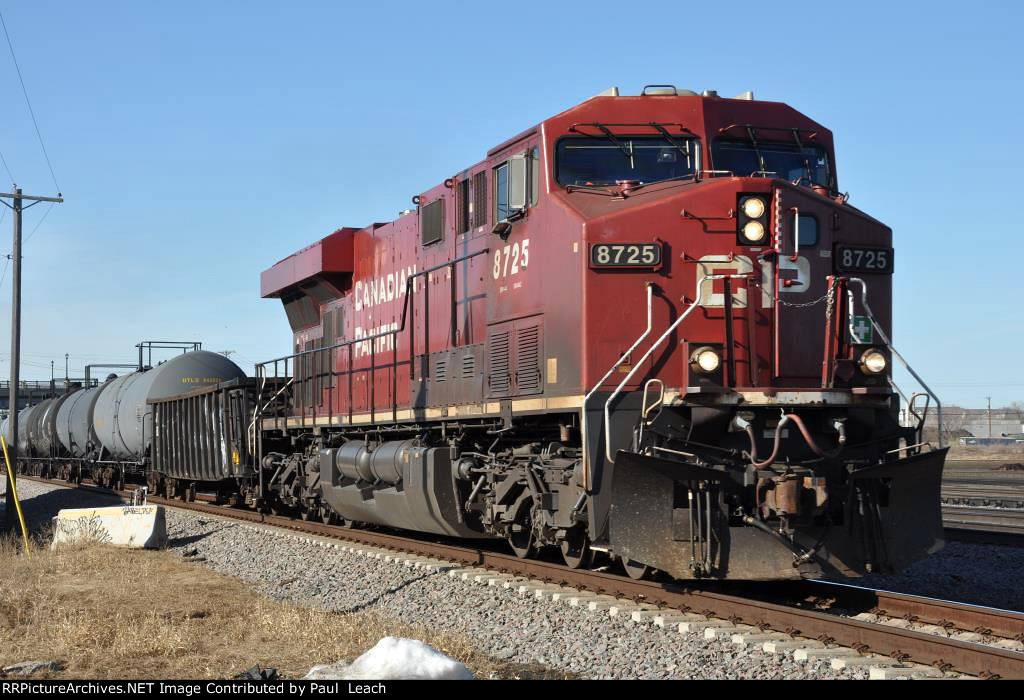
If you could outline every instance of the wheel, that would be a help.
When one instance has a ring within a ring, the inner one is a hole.
[[[628,576],[633,579],[638,580],[642,579],[650,573],[651,569],[650,567],[646,565],[627,558],[622,558],[622,564],[625,571]]]
[[[523,559],[532,558],[537,552],[537,548],[533,530],[531,505],[528,500],[520,507],[512,526],[508,541],[516,556]]]
[[[560,548],[564,562],[570,569],[590,568],[593,558],[593,553],[590,548],[588,539],[585,532],[582,528],[574,528],[561,543]]]
[[[325,505],[321,505],[319,513],[320,519],[323,524],[328,525],[337,524],[337,516],[331,508]]]

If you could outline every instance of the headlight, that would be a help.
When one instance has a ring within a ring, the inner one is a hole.
[[[707,346],[698,348],[691,354],[690,362],[692,370],[705,374],[711,374],[718,370],[721,363],[721,359],[717,352],[713,349]]]
[[[759,219],[764,215],[766,207],[765,201],[763,199],[756,197],[750,197],[743,201],[742,206],[744,215],[752,219]]]
[[[746,240],[755,243],[760,242],[764,237],[765,230],[763,225],[757,221],[749,221],[743,228],[743,235]]]
[[[882,374],[887,369],[887,359],[884,353],[874,348],[866,350],[861,356],[860,361],[860,368],[865,374],[872,375]]]

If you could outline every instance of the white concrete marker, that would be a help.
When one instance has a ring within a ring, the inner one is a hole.
[[[54,535],[51,547],[55,548],[59,545],[83,542],[93,542],[131,548],[161,548],[167,545],[167,534],[165,512],[161,505],[125,506],[60,510],[54,520]]]

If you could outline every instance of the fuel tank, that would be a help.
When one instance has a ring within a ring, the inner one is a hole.
[[[321,489],[324,501],[346,519],[400,528],[460,537],[482,537],[486,535],[468,527],[460,515],[458,490],[455,482],[449,448],[424,447],[415,440],[385,442],[374,448],[360,441],[351,441],[339,448],[325,449],[320,452]]]
[[[153,430],[152,411],[147,401],[173,396],[228,380],[244,378],[245,374],[237,365],[224,356],[209,351],[196,351],[180,355],[157,366],[116,378],[104,386],[95,403],[93,410],[93,429],[107,455],[117,460],[142,461],[152,440]]]

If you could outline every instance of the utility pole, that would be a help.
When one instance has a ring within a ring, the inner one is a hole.
[[[991,400],[991,396],[986,397],[987,401],[988,434],[988,438],[992,438],[992,423]]]
[[[13,194],[0,192],[0,199],[11,199],[13,203],[2,202],[12,210],[13,218],[12,271],[12,307],[9,405],[10,409],[7,437],[12,476],[17,473],[18,425],[18,393],[20,377],[21,285],[22,257],[21,253],[22,235],[22,215],[24,210],[42,202],[62,203],[63,199],[60,193],[55,197],[50,197],[23,195],[22,190],[15,186]],[[13,529],[17,522],[16,509],[13,496],[13,485],[8,483],[6,491],[6,524],[8,529]],[[32,202],[27,207],[23,205],[24,200]]]
[[[70,386],[68,365],[69,355],[67,352],[65,355],[65,388],[68,388]],[[89,388],[88,386],[84,388]]]

